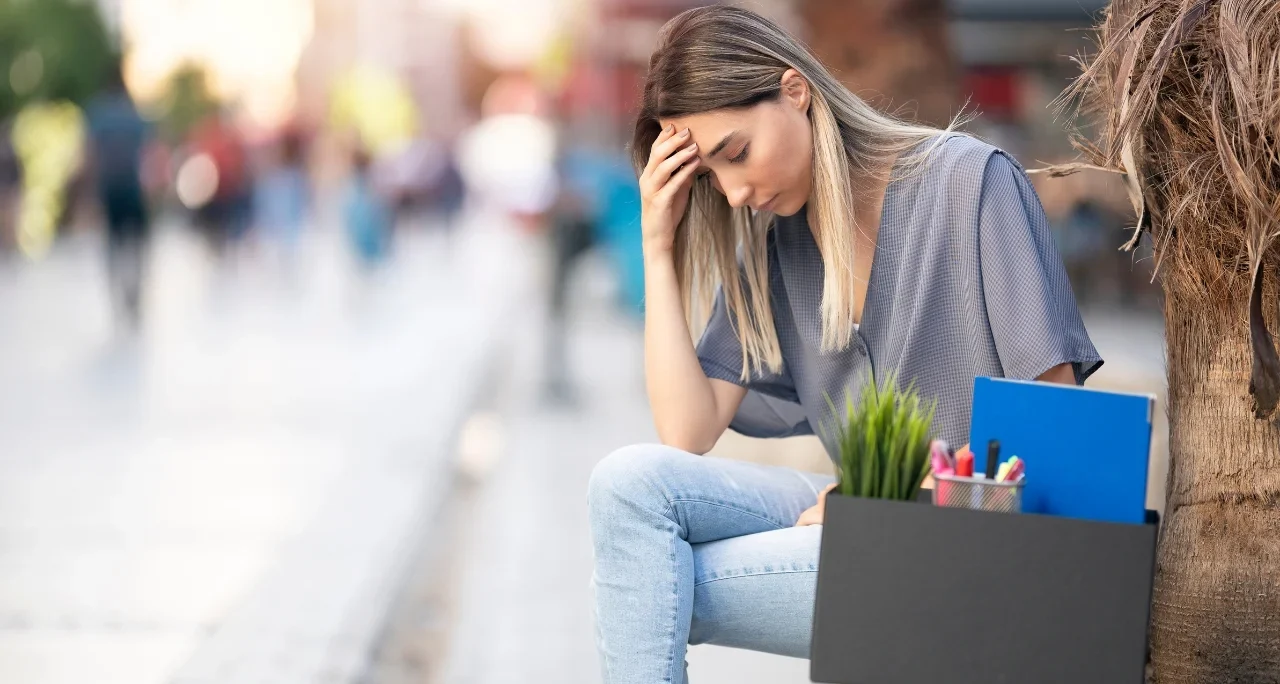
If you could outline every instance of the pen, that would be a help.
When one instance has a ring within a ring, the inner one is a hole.
[[[998,440],[993,439],[989,441],[988,448],[985,475],[987,479],[994,481],[999,461],[1000,444]]]

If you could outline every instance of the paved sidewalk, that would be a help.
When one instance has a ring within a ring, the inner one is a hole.
[[[98,246],[93,240],[72,240],[41,265],[0,264],[0,656],[0,681],[28,684],[211,682],[356,682],[423,519],[438,494],[452,431],[477,388],[509,293],[520,288],[527,263],[518,240],[497,230],[479,230],[447,252],[434,235],[409,234],[391,267],[368,281],[355,277],[337,234],[323,233],[310,243],[296,278],[262,267],[216,268],[186,232],[166,231],[157,243],[148,329],[138,341],[114,337],[108,323]]]

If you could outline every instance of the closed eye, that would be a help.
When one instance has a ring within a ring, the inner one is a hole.
[[[733,157],[728,159],[729,162],[734,163],[740,163],[744,161],[747,157],[748,151],[750,146],[748,142],[742,149],[738,154]]]

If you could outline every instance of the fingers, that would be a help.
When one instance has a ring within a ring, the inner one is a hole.
[[[651,150],[650,162],[660,162],[682,146],[687,144],[691,139],[691,132],[687,127],[678,130],[673,123],[665,129],[663,133],[655,142]]]
[[[693,177],[700,165],[695,158],[686,163],[673,174],[665,187],[673,190],[684,186]]]
[[[691,135],[688,128],[676,132],[674,124],[667,127],[655,142],[652,148],[648,164],[646,168],[646,174],[651,173],[655,168],[669,157],[678,149],[689,142]]]
[[[650,176],[650,182],[654,184],[655,189],[661,189],[665,186],[676,185],[670,181],[675,181],[675,174],[680,173],[687,175],[691,173],[698,165],[696,156],[698,149],[696,144],[691,144],[677,151],[657,166]]]
[[[653,148],[671,138],[676,132],[676,128],[674,124],[670,124],[662,129],[659,135],[651,147],[651,153]]]

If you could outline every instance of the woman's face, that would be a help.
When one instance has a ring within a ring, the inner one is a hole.
[[[812,134],[808,117],[809,87],[796,71],[789,70],[782,75],[782,94],[776,101],[759,103],[747,109],[720,110],[661,120],[662,127],[673,123],[678,131],[688,128],[699,152],[699,174],[705,174],[734,208],[745,206],[786,216],[798,213],[808,200],[811,184]]]

